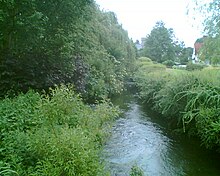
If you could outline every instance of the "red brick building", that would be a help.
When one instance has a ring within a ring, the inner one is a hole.
[[[194,62],[194,63],[199,62],[199,60],[198,56],[199,52],[202,47],[204,43],[204,41],[207,36],[203,36],[202,38],[197,39],[195,43],[194,44],[194,51],[192,59]]]

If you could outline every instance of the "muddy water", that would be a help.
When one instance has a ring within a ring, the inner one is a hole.
[[[114,99],[114,104],[119,105],[124,112],[123,116],[117,120],[112,130],[112,136],[106,145],[104,153],[106,159],[107,167],[111,172],[111,176],[129,176],[130,169],[134,164],[141,168],[146,176],[216,176],[220,176],[220,157],[214,153],[208,151],[201,147],[199,143],[196,139],[192,139],[182,136],[176,136],[171,133],[164,120],[151,112],[139,102],[137,100],[134,95],[126,91],[123,95]]]

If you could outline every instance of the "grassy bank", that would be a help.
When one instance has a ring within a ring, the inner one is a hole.
[[[107,175],[103,168],[103,164],[100,159],[100,152],[109,132],[110,123],[118,114],[118,110],[106,102],[104,102],[92,108],[84,104],[80,99],[79,95],[75,94],[71,87],[61,86],[51,90],[49,95],[41,95],[31,90],[26,94],[21,94],[14,99],[6,98],[0,102],[0,139],[1,137],[0,146],[0,175],[10,176],[15,175],[42,176],[81,175],[85,176],[98,175]]]
[[[137,61],[138,68],[135,75],[135,80],[140,92],[140,98],[149,103],[154,110],[162,114],[163,118],[167,118],[175,129],[181,129],[181,131],[189,134],[198,136],[201,140],[201,143],[208,148],[220,150],[220,76],[220,69],[206,69],[192,72],[184,70],[177,70],[167,69],[161,65],[155,64],[148,59],[143,58]]]

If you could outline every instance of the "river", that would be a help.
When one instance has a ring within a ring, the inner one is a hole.
[[[114,98],[113,99],[113,103],[121,108],[124,113],[115,123],[112,129],[112,135],[105,147],[104,152],[107,168],[107,169],[111,171],[111,176],[129,176],[130,170],[133,165],[136,165],[141,168],[146,176],[220,176],[220,158],[217,154],[207,150],[202,147],[197,139],[190,139],[185,136],[178,136],[173,134],[169,129],[166,122],[156,114],[152,113],[146,106],[139,102],[135,95],[131,92],[128,91],[123,94]]]

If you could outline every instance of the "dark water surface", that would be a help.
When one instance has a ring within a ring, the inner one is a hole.
[[[220,157],[215,153],[205,150],[196,139],[190,139],[184,136],[174,136],[169,130],[165,121],[161,118],[149,111],[150,110],[140,103],[131,92],[126,92],[123,94],[113,99],[114,104],[119,106],[124,111],[124,115],[117,120],[112,130],[112,136],[106,145],[104,151],[105,159],[107,162],[107,167],[111,172],[111,176],[129,176],[130,169],[134,164],[141,168],[146,176],[220,176]]]

